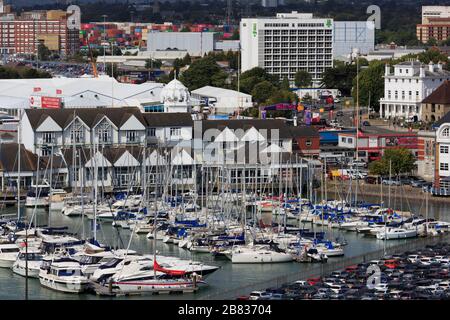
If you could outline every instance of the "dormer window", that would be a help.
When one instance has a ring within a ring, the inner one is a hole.
[[[450,135],[450,131],[448,127],[446,127],[446,128],[442,130],[441,136],[444,137],[449,137]]]

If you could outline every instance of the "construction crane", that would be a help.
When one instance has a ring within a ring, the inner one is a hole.
[[[89,41],[88,41],[89,59],[89,61],[92,67],[93,73],[94,78],[98,78],[99,74],[98,73],[96,62],[93,56],[92,50]]]

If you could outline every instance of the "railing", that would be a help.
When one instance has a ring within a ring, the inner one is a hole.
[[[251,292],[257,290],[264,290],[268,288],[278,288],[285,284],[292,283],[299,280],[305,280],[309,278],[319,277],[323,277],[328,275],[335,271],[344,269],[349,266],[382,258],[386,255],[391,255],[398,254],[423,248],[429,245],[433,245],[444,242],[450,242],[450,234],[445,234],[434,237],[420,238],[410,240],[403,244],[387,247],[384,249],[373,251],[362,255],[341,259],[323,264],[318,264],[312,265],[308,269],[274,278],[261,282],[255,283],[228,290],[218,290],[200,298],[206,300],[226,300],[235,299],[242,295],[247,295]]]

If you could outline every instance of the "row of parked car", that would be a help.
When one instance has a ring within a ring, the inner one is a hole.
[[[450,299],[450,280],[449,276],[450,260],[450,244],[443,243],[433,246],[429,246],[424,249],[413,252],[406,252],[399,255],[387,256],[380,260],[374,260],[367,263],[361,263],[357,265],[349,266],[343,270],[332,272],[328,277],[320,278],[312,278],[284,285],[279,288],[272,288],[262,291],[254,291],[250,295],[238,299],[263,300],[288,300],[303,299],[326,300],[334,299],[349,300],[405,300],[420,299],[433,300]]]

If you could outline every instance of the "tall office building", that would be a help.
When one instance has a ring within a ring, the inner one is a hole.
[[[260,18],[246,18],[241,20],[240,27],[240,32],[242,56],[242,72],[257,67],[261,67],[271,74],[277,75],[282,79],[287,77],[293,85],[296,72],[305,70],[311,74],[314,84],[318,84],[325,69],[333,66],[333,19],[323,18],[314,18],[312,14],[292,12],[293,13],[278,13],[276,17]]]

